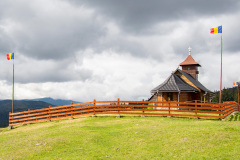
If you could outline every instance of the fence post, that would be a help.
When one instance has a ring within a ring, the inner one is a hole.
[[[171,101],[169,99],[168,102],[168,117],[171,117],[170,109],[170,105]]]
[[[219,114],[219,116],[223,116],[222,120],[223,119],[225,118],[224,111],[225,110],[224,107],[224,103],[223,101],[223,106],[221,106],[221,103],[218,107],[221,109],[216,111],[221,111],[222,114]],[[221,119],[220,117],[219,119]]]
[[[195,118],[198,118],[197,113],[197,100],[195,100]]]
[[[74,115],[73,110],[73,102],[71,102],[71,106],[72,104],[71,109],[71,117],[72,119]]]
[[[51,113],[49,112],[51,112],[50,108],[51,110],[51,106],[50,104],[48,111],[48,120],[51,121]]]
[[[28,109],[28,117],[27,121],[30,122],[30,116],[29,115],[30,109]]]
[[[57,112],[57,120],[59,118],[59,114],[58,110],[60,109],[55,109],[57,110],[56,114]]]
[[[80,108],[80,112],[81,110],[80,114],[83,114],[82,109],[83,106],[81,104]],[[88,106],[88,105],[87,104],[87,106]]]
[[[11,112],[9,112],[9,126],[11,129],[11,121],[12,117],[11,116]]]
[[[119,108],[120,103],[120,99],[118,98],[117,102],[118,108],[118,114],[120,114],[120,106]]]
[[[145,106],[144,108],[145,104],[146,103],[142,103],[142,108],[143,112],[141,117],[145,117],[144,112]],[[142,102],[144,102],[144,99],[142,99]]]
[[[225,119],[226,115],[226,112],[225,114],[226,109],[225,102],[223,102],[223,107],[222,105],[223,111],[223,116]],[[221,103],[220,106],[221,108]]]
[[[68,113],[68,107],[65,107],[65,117],[67,117]]]
[[[24,119],[24,125],[26,121],[26,111],[24,111],[24,117],[25,121]]]
[[[94,111],[93,117],[97,115],[95,115],[95,110],[96,100],[94,98],[93,103],[93,113]]]
[[[38,119],[38,111],[36,111],[35,114],[36,114],[36,118],[35,120],[37,123]]]
[[[11,122],[10,122],[13,117],[10,115],[13,113],[9,112],[9,124],[8,129],[10,129],[8,130],[13,129],[13,125],[11,125]]]
[[[120,114],[120,105],[119,107],[120,103],[120,99],[118,98],[117,102],[118,112],[118,116],[117,114],[116,118],[120,118],[121,117]]]

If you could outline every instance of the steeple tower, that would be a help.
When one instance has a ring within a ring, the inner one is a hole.
[[[192,57],[191,54],[191,49],[193,49],[189,47],[188,50],[189,50],[189,54],[187,58],[181,63],[179,64],[182,68],[182,72],[183,71],[189,74],[194,78],[197,80],[198,80],[198,76],[199,72],[198,71],[198,67],[201,67],[201,65],[196,62]]]

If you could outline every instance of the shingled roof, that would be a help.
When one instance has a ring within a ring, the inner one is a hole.
[[[199,81],[195,79],[189,74],[179,69],[178,69],[170,75],[163,83],[151,90],[151,93],[162,92],[177,92],[181,91],[188,92],[199,92],[198,88],[204,91],[206,92],[210,92],[211,94],[211,91],[204,87]],[[195,88],[182,79],[178,74],[175,74],[178,72],[183,75],[193,84],[197,87],[197,88]]]
[[[198,92],[198,90],[190,85],[188,84],[177,75],[173,73],[172,73],[170,77],[167,78],[169,79],[167,79],[161,84],[152,90],[151,92],[154,93],[159,91],[160,92],[177,92],[181,91],[190,92]]]
[[[182,74],[190,81],[197,87],[202,90],[206,92],[212,93],[213,92],[209,90],[205,87],[197,80],[194,78],[189,74],[179,69],[178,69],[174,72],[176,73],[178,71]]]
[[[191,65],[202,66],[196,62],[192,57],[190,54],[189,54],[187,58],[181,63],[178,65],[182,66],[187,65]]]

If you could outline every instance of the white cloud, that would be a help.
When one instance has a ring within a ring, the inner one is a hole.
[[[75,64],[75,68],[78,69],[88,70],[92,73],[92,77],[84,81],[55,82],[29,83],[24,84],[20,83],[15,83],[16,89],[16,99],[26,99],[31,97],[33,98],[50,96],[55,98],[72,99],[82,101],[90,101],[95,98],[99,100],[115,99],[118,97],[122,99],[133,100],[144,98],[146,99],[150,97],[150,90],[153,88],[170,75],[167,75],[177,68],[170,67],[173,62],[157,63],[159,62],[153,59],[145,61],[145,59],[133,57],[133,56],[127,53],[119,54],[111,50],[108,50],[98,54],[93,54],[91,50],[86,50],[87,55],[82,61],[80,65]],[[10,88],[11,84],[5,84],[6,87]],[[170,68],[166,68],[167,65]]]

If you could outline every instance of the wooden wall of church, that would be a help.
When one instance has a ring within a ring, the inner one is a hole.
[[[198,93],[190,92],[181,92],[179,96],[179,102],[192,102],[196,100],[199,102],[201,101],[202,103],[204,100],[204,96],[203,98],[204,93],[203,92],[199,93],[198,91]],[[166,93],[162,93],[162,97],[161,94],[158,94],[157,98],[157,102],[158,101],[162,102],[161,101],[165,102],[169,100],[178,102],[178,92],[164,92]],[[205,102],[209,102],[210,97],[209,93],[206,95]],[[167,103],[162,105],[164,106],[164,107],[168,105]]]
[[[197,76],[197,75],[199,72],[197,70],[197,66],[185,65],[187,66],[182,66],[182,70],[187,73],[193,76],[193,78],[198,79]]]

